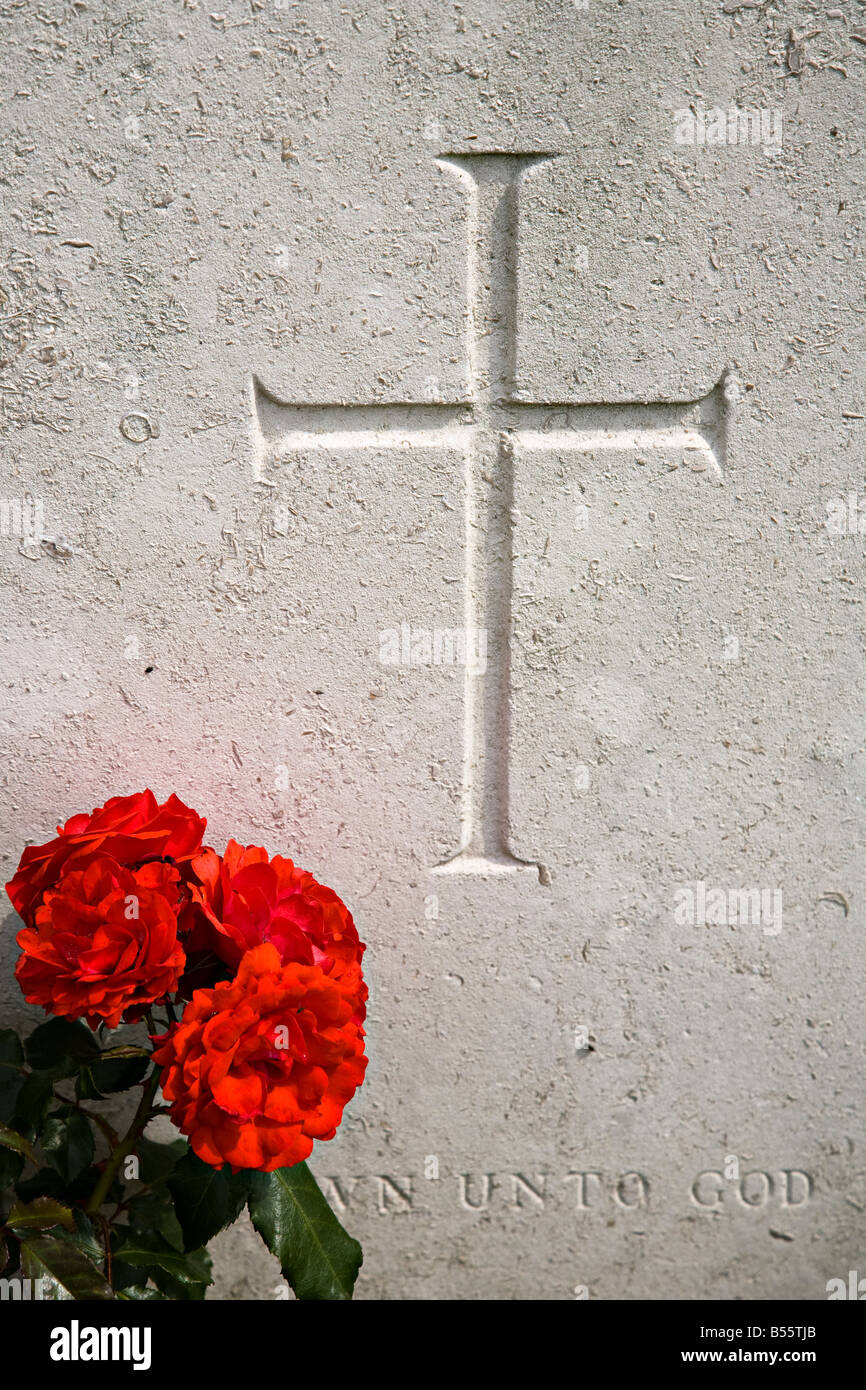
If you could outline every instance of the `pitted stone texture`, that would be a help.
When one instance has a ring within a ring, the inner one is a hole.
[[[665,5],[534,3],[421,6],[228,4],[187,5],[4,10],[0,26],[9,71],[2,232],[0,497],[44,499],[44,541],[0,540],[5,585],[2,851],[10,873],[25,842],[46,839],[58,819],[149,784],[160,797],[174,790],[209,816],[209,841],[220,849],[229,835],[292,855],[345,896],[368,943],[370,1072],[338,1136],[311,1161],[347,1227],[365,1243],[361,1298],[819,1298],[863,1256],[862,1008],[862,532],[828,532],[826,504],[864,493],[853,255],[861,242],[848,160],[862,117],[861,5],[839,0],[840,21],[805,1],[724,15],[720,0]],[[472,396],[467,191],[436,156],[484,150],[557,153],[525,175],[517,215],[516,390],[527,402],[695,402],[732,367],[739,385],[716,471],[692,450],[652,443],[514,448],[507,843],[545,873],[433,874],[460,846],[466,694],[460,666],[382,664],[383,631],[453,629],[466,619],[467,473],[460,448],[262,449],[253,381],[284,402],[462,402]],[[731,105],[784,112],[782,148],[676,145],[675,111]],[[678,894],[696,886],[783,892],[782,925],[677,921]],[[246,1224],[216,1241],[216,1298],[278,1297],[276,1267]],[[7,915],[2,957],[4,1022],[33,1021],[13,982],[15,921]],[[785,63],[789,28],[820,31],[799,77]]]

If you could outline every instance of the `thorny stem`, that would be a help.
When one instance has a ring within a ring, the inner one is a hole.
[[[115,1224],[121,1214],[127,1211],[132,1201],[150,1192],[153,1184],[147,1183],[142,1183],[138,1187],[133,1195],[119,1202],[116,1207],[110,1218],[110,1224]]]
[[[145,1127],[158,1111],[153,1109],[153,1102],[158,1088],[161,1072],[160,1068],[155,1066],[148,1081],[130,1126],[122,1141],[111,1152],[85,1210],[89,1215],[98,1212],[105,1199],[121,1163],[132,1150]],[[152,1010],[148,1009],[145,1014],[149,1035],[153,1036],[156,1030]]]
[[[88,1215],[98,1212],[107,1195],[116,1174],[123,1160],[132,1150],[150,1118],[151,1107],[158,1088],[161,1072],[159,1067],[154,1067],[132,1122],[124,1138],[110,1155],[86,1208]]]

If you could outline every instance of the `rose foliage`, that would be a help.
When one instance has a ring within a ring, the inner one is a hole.
[[[70,818],[47,843],[27,847],[6,891],[21,920],[16,976],[27,1003],[50,1015],[23,1042],[13,1029],[0,1029],[0,1278],[41,1280],[38,1296],[83,1299],[202,1299],[211,1280],[207,1243],[246,1208],[297,1297],[305,1299],[350,1299],[361,1260],[361,1247],[342,1229],[305,1162],[315,1144],[333,1138],[365,1072],[366,986],[362,970],[363,946],[349,910],[338,896],[290,859],[230,840],[222,855],[204,844],[206,821],[174,795],[161,804],[148,789]],[[127,1132],[116,1133],[100,1101],[129,1089],[140,1097]],[[156,1121],[163,1133],[145,1132]]]

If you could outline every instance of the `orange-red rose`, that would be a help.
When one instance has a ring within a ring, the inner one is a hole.
[[[97,855],[110,855],[118,864],[133,867],[147,859],[164,857],[183,863],[201,850],[206,821],[172,794],[164,804],[159,805],[150,789],[132,796],[111,798],[102,808],[72,816],[58,831],[57,837],[42,845],[29,847],[24,852],[16,872],[6,889],[15,909],[28,925],[32,925],[35,912],[45,891],[55,885],[62,875],[71,870],[82,870]]]
[[[362,1027],[352,1019],[353,1005],[338,982],[317,965],[282,963],[278,946],[270,941],[245,953],[235,978],[195,992],[178,1026],[156,1041],[155,1062],[164,1068],[162,1086],[174,1120],[200,1158],[215,1167],[249,1168],[269,1172],[298,1162],[310,1155],[314,1139],[332,1139],[345,1106],[363,1080],[366,1065]]]
[[[177,937],[178,870],[164,863],[150,863],[131,871],[121,866],[109,855],[97,855],[82,869],[66,868],[58,883],[44,892],[32,926],[24,927],[16,936],[23,953],[14,972],[29,1004],[42,1005],[48,1012],[73,1019],[85,1017],[94,1029],[102,1021],[115,1028],[125,1014],[129,1022],[140,1016],[149,1004],[175,990],[186,959]]]
[[[190,927],[185,949],[191,957],[209,950],[233,970],[247,950],[268,941],[276,947],[283,963],[293,962],[319,967],[351,1000],[356,1021],[363,1022],[368,991],[362,975],[361,960],[365,947],[360,941],[351,913],[337,895],[288,859],[275,854],[271,859],[262,847],[244,847],[230,839],[223,857],[207,849],[191,861],[189,879],[192,907],[182,920],[182,927]]]
[[[112,1027],[139,1019],[149,1006],[177,992],[191,998],[180,1022],[157,1040],[154,1056],[173,1118],[200,1157],[212,1165],[270,1171],[299,1162],[310,1153],[315,1139],[331,1139],[366,1069],[363,1022],[367,992],[360,965],[364,951],[350,912],[335,893],[288,859],[230,841],[223,857],[201,845],[206,821],[173,796],[160,806],[149,790],[69,819],[51,842],[27,849],[6,891],[25,923],[17,938],[22,954],[15,972],[27,1000],[54,1014]],[[200,969],[208,987],[194,989]]]

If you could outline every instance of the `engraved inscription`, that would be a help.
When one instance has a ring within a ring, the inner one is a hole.
[[[416,1175],[325,1176],[318,1179],[328,1201],[339,1215],[366,1210],[381,1215],[412,1214],[446,1204],[473,1215],[495,1212],[610,1215],[657,1211],[671,1202],[670,1192],[660,1201],[661,1181],[636,1168],[613,1173],[590,1169],[573,1169],[561,1174],[524,1169],[502,1172],[467,1171],[437,1174],[435,1179],[416,1185]],[[782,1210],[791,1213],[808,1208],[816,1191],[815,1179],[808,1171],[793,1168],[755,1169],[728,1177],[723,1169],[705,1170],[676,1184],[682,1207],[714,1214]]]

